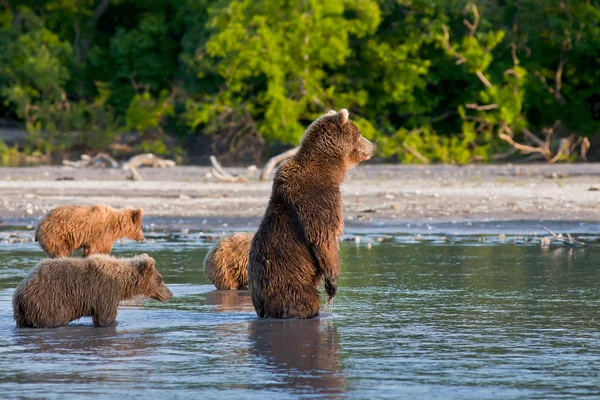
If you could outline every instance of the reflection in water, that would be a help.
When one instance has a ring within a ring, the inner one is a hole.
[[[250,352],[259,357],[259,363],[282,378],[284,387],[295,392],[310,393],[338,394],[345,392],[345,380],[340,366],[339,335],[332,320],[324,317],[307,320],[296,320],[256,319],[249,323]],[[214,290],[206,294],[206,304],[214,306],[216,312],[254,312],[250,294],[247,290],[236,291]],[[218,336],[225,342],[238,336],[237,330],[228,324],[215,327]],[[238,349],[235,357],[246,357],[246,349]]]
[[[101,383],[116,384],[128,378],[123,372],[130,370],[136,365],[135,369],[138,373],[136,378],[137,384],[142,384],[150,377],[141,371],[149,371],[146,361],[156,351],[157,345],[155,338],[145,330],[126,331],[120,330],[114,325],[103,328],[97,328],[86,325],[72,324],[64,327],[53,329],[14,329],[12,339],[14,351],[7,353],[5,362],[11,365],[10,370],[4,370],[4,381],[27,383],[30,387],[28,394],[34,397],[45,397],[50,385],[68,382],[72,392],[77,392],[78,387],[96,386]]]
[[[334,395],[345,393],[346,384],[340,361],[339,335],[332,320],[323,317],[306,320],[294,319],[287,320],[265,319],[259,319],[250,323],[249,332],[252,353],[258,356],[258,361],[273,372],[277,381],[283,381],[283,388],[299,393],[313,394],[317,393]]]
[[[52,329],[32,329],[24,328],[15,330],[14,340],[16,345],[21,346],[25,352],[63,354],[93,356],[97,355],[106,358],[117,357],[134,357],[151,352],[154,348],[152,340],[147,340],[145,330],[132,332],[122,331],[117,332],[117,323],[108,327],[98,328],[87,325],[72,324],[64,327]]]
[[[206,294],[206,304],[209,305],[215,306],[215,311],[220,312],[254,312],[251,297],[248,290],[240,290],[236,291],[230,290],[214,290]]]
[[[220,398],[226,395],[236,398],[324,398],[348,396],[352,398],[431,398],[452,399],[561,398],[598,397],[600,345],[600,267],[600,242],[587,239],[587,247],[570,249],[565,246],[542,248],[537,244],[514,244],[509,236],[503,244],[490,244],[468,237],[433,243],[384,241],[369,248],[361,244],[341,242],[342,274],[335,304],[336,319],[292,320],[257,319],[248,291],[215,291],[198,268],[208,249],[168,242],[150,245],[168,285],[174,284],[174,298],[166,304],[151,301],[122,303],[115,326],[103,329],[94,328],[89,318],[55,330],[16,329],[12,316],[11,296],[15,287],[41,255],[39,249],[18,244],[5,251],[0,247],[0,398],[18,398],[24,395],[34,398]],[[127,244],[120,251],[134,252]]]

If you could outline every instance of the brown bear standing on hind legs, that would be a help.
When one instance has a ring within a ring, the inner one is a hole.
[[[70,258],[48,259],[41,261],[17,287],[13,295],[13,312],[17,327],[50,328],[63,326],[76,319],[91,316],[95,326],[110,326],[115,320],[119,302],[140,295],[164,302],[171,298],[172,293],[165,285],[161,276],[155,268],[155,260],[145,254],[131,258],[116,258],[112,256],[99,254],[84,258]]]
[[[248,284],[248,258],[253,234],[245,233],[235,233],[219,240],[211,249],[205,258],[203,263],[206,277],[213,283],[218,290],[239,290],[246,289]]]
[[[115,240],[127,237],[133,240],[140,241],[144,240],[142,225],[143,209],[126,208],[118,210],[106,205],[84,206],[65,205],[56,208],[49,212],[37,226],[35,237],[44,251],[52,258],[63,257],[68,257],[72,251],[82,248],[84,257],[94,254],[110,254]]]
[[[290,318],[310,318],[319,315],[320,303],[318,288],[324,278],[329,301],[335,296],[340,269],[338,250],[338,240],[343,228],[342,203],[340,188],[347,169],[372,157],[376,147],[363,137],[355,124],[349,120],[347,109],[339,112],[332,111],[314,121],[305,132],[298,153],[282,165],[275,174],[271,195],[265,215],[253,240],[249,257],[248,282],[254,307],[259,317]]]

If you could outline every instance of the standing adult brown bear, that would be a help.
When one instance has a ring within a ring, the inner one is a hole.
[[[116,209],[102,204],[93,206],[86,206],[66,205],[55,208],[46,215],[38,225],[36,229],[35,238],[43,249],[51,258],[66,257],[74,250],[82,248],[84,257],[94,254],[110,254],[115,240],[127,237],[133,240],[141,241],[145,238],[142,229],[143,210],[130,208]]]
[[[267,210],[259,228],[253,239],[249,257],[248,282],[254,307],[259,317],[290,318],[310,318],[319,315],[320,303],[318,288],[324,278],[329,301],[335,296],[340,269],[338,250],[338,239],[343,229],[342,202],[340,187],[346,172],[349,168],[372,157],[376,147],[362,136],[356,125],[348,119],[348,111],[343,109],[339,112],[331,111],[314,121],[305,132],[298,153],[282,165],[276,173]]]

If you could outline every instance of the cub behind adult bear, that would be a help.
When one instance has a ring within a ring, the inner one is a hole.
[[[253,234],[247,233],[235,233],[219,240],[211,249],[205,258],[203,263],[206,277],[213,283],[218,290],[241,290],[247,288],[248,280],[248,258]]]
[[[249,257],[248,284],[255,310],[260,317],[291,318],[310,318],[319,314],[320,302],[318,288],[324,278],[326,291],[331,302],[336,293],[340,267],[338,251],[338,240],[343,228],[342,203],[340,188],[347,169],[369,158],[374,154],[375,146],[363,137],[355,124],[348,119],[348,113],[345,109],[338,112],[332,111],[314,121],[307,129],[297,154],[282,165],[276,173],[268,206],[263,220],[253,240]]]
[[[37,226],[35,237],[44,251],[52,258],[69,256],[72,251],[82,248],[84,257],[94,254],[110,254],[115,240],[127,237],[134,240],[140,241],[144,240],[142,225],[143,209],[126,208],[118,210],[103,204],[94,206],[81,206],[67,205],[56,208],[49,212]]]
[[[115,321],[119,302],[140,295],[165,302],[173,295],[165,285],[161,276],[155,268],[154,258],[144,254],[131,258],[118,258],[108,255],[93,255],[87,258],[68,258],[46,259],[40,262],[17,287],[13,295],[13,313],[17,327],[50,328],[63,326],[74,320],[84,317],[92,317],[95,326],[109,326]]]

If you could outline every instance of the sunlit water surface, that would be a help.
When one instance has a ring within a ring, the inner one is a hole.
[[[545,248],[522,238],[507,237],[503,244],[494,237],[435,237],[385,236],[383,242],[368,237],[341,243],[342,272],[339,291],[332,309],[325,308],[321,318],[310,320],[260,320],[255,316],[248,293],[216,291],[203,276],[202,261],[211,245],[209,235],[149,233],[150,243],[117,244],[114,253],[124,256],[145,252],[153,256],[174,296],[169,303],[133,300],[120,306],[116,326],[95,329],[87,318],[58,329],[16,329],[12,319],[11,296],[16,285],[43,255],[35,243],[0,243],[0,397],[63,398],[87,396],[141,398],[220,398],[226,395],[242,398],[473,398],[566,398],[600,395],[600,246],[594,237],[588,247],[571,249],[560,245]]]

